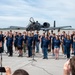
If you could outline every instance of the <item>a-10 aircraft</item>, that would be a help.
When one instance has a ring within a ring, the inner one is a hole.
[[[54,20],[54,26],[52,27],[49,26],[51,25],[47,22],[44,22],[42,26],[38,21],[35,22],[32,16],[29,21],[30,21],[30,24],[26,27],[26,31],[31,31],[31,30],[33,31],[37,30],[37,31],[41,30],[45,31],[52,30],[56,30],[56,28],[59,32],[61,28],[62,29],[67,28],[72,26],[64,26],[56,27],[55,22]]]
[[[21,29],[28,31],[35,31],[35,30],[39,31],[40,30],[47,31],[52,30],[50,31],[56,30],[60,31],[62,29],[66,29],[64,28],[68,29],[72,29],[72,30],[74,29],[70,27],[72,26],[64,26],[56,27],[56,26],[55,22],[56,24],[55,20],[54,23],[53,27],[50,27],[50,24],[47,22],[43,22],[45,23],[41,24],[37,21],[34,21],[33,17],[32,17],[29,19],[30,23],[26,26],[28,27],[15,26],[11,26],[7,28],[0,28],[0,30],[4,30],[8,29],[13,30],[23,30]]]

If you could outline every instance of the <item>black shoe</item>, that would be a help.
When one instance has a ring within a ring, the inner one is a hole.
[[[9,55],[7,56],[12,57],[14,55]]]
[[[23,55],[18,55],[18,57],[23,57]]]
[[[7,54],[8,54],[8,52],[4,52]]]
[[[17,56],[20,57],[20,55]]]
[[[74,53],[71,54],[74,55]]]
[[[39,51],[36,51],[36,53],[39,53]]]
[[[23,55],[20,55],[20,57],[23,57]]]
[[[44,57],[43,59],[45,59]]]
[[[49,58],[44,58],[47,59]]]

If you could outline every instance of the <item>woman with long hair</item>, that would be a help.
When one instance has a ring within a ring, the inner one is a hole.
[[[67,35],[67,37],[65,41],[64,41],[67,54],[67,59],[71,58],[70,57],[70,50],[72,45],[71,44],[71,40],[69,35]]]
[[[54,39],[54,47],[55,59],[58,59],[59,58],[59,54],[60,44],[60,40],[58,35],[56,35],[56,39]]]

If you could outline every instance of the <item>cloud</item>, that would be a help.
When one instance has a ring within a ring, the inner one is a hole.
[[[7,27],[11,25],[15,25],[24,26],[28,25],[29,21],[30,16],[31,17],[34,17],[34,19],[40,21],[38,22],[42,23],[46,21],[50,23],[52,25],[53,25],[53,21],[56,20],[58,26],[65,25],[63,26],[68,25],[72,25],[74,28],[75,21],[74,23],[75,19],[75,0],[65,0],[67,1],[63,0],[1,0],[0,3],[0,26],[2,25],[6,25],[6,27]]]

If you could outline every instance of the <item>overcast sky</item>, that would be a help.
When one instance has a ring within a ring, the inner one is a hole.
[[[38,20],[42,25],[43,23],[44,22],[49,22],[52,27],[53,25],[53,21],[56,20],[56,25],[58,26],[62,26],[71,25],[74,29],[75,27],[75,0],[0,0],[0,27],[4,28],[2,27],[17,26],[21,26],[25,27],[27,26],[29,22],[29,18],[32,17],[34,17],[35,21]]]

